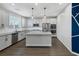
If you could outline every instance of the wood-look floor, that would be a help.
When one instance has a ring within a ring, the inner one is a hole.
[[[37,47],[39,48],[27,48],[25,45],[25,40],[23,40],[17,43],[12,46],[11,46],[8,48],[0,52],[0,56],[76,56],[74,55],[68,51],[64,45],[56,38],[52,38],[52,47],[50,48],[43,48]]]

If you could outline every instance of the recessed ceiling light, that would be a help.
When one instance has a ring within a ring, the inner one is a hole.
[[[15,6],[15,3],[10,4],[13,6]]]
[[[39,3],[35,3],[36,7],[38,4]]]
[[[62,5],[64,3],[59,3],[59,5]]]

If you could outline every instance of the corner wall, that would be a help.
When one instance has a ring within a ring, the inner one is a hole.
[[[67,48],[67,49],[71,51],[71,44],[72,46],[71,41],[71,21],[72,23],[71,19],[72,21],[71,16],[71,4],[69,4],[65,10],[57,17],[57,37]]]

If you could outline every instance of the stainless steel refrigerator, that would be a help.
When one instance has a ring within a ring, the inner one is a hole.
[[[48,23],[43,23],[42,26],[42,31],[45,32],[49,32],[50,30],[50,25],[52,24]]]

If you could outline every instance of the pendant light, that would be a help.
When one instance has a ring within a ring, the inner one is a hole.
[[[15,6],[15,3],[10,4],[13,6]]]
[[[34,8],[32,8],[32,20],[34,17],[33,16],[33,12]]]
[[[46,8],[44,8],[44,19],[46,19]]]
[[[46,6],[44,9],[44,14],[42,22],[45,23],[46,23]]]
[[[35,3],[35,6],[38,6],[38,3]]]

